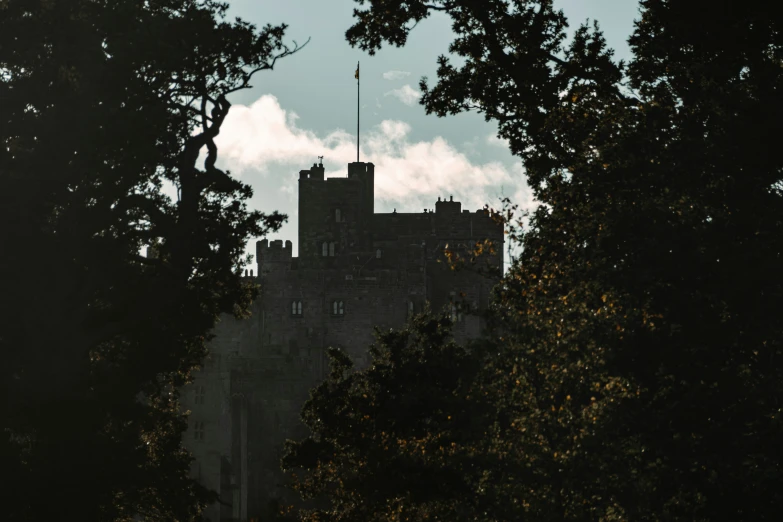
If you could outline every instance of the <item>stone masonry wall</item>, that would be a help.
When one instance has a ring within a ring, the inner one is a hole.
[[[402,328],[410,311],[421,312],[426,305],[452,312],[455,322],[454,336],[459,342],[480,336],[484,325],[480,315],[503,266],[499,255],[491,261],[499,271],[495,276],[448,269],[443,254],[444,248],[468,250],[478,241],[493,239],[502,253],[503,231],[485,211],[463,212],[458,201],[437,201],[435,212],[373,214],[372,207],[373,164],[350,163],[348,178],[324,179],[322,165],[300,172],[299,257],[293,258],[291,241],[257,242],[258,267],[253,280],[260,285],[260,298],[253,304],[251,318],[241,321],[225,316],[217,327],[206,364],[183,394],[183,405],[191,412],[184,442],[196,458],[191,473],[205,485],[218,491],[224,504],[211,506],[205,516],[212,522],[262,520],[268,516],[269,501],[275,498],[294,500],[282,486],[285,480],[278,468],[284,439],[306,436],[306,430],[299,421],[299,412],[311,389],[322,381],[327,370],[326,349],[331,346],[344,348],[360,369],[370,363],[367,350],[374,339],[373,328]]]

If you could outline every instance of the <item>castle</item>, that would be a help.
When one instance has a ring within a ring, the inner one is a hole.
[[[329,346],[344,348],[359,368],[368,365],[367,349],[373,341],[373,327],[402,327],[410,315],[422,311],[427,303],[435,311],[445,308],[452,315],[456,340],[479,337],[484,327],[480,312],[487,307],[491,290],[502,272],[503,227],[484,209],[473,212],[462,210],[460,202],[438,198],[434,210],[415,213],[374,213],[374,164],[356,161],[348,165],[348,178],[325,178],[323,164],[299,172],[299,257],[292,257],[292,242],[262,240],[256,243],[257,272],[246,271],[260,286],[260,295],[252,307],[252,316],[245,321],[223,316],[216,329],[206,364],[183,394],[183,406],[191,412],[184,445],[196,456],[190,473],[204,485],[219,492],[223,504],[212,505],[204,515],[210,522],[262,520],[273,497],[288,497],[279,464],[284,439],[308,435],[297,416],[311,388],[325,378],[328,364],[325,353]],[[495,276],[467,270],[454,272],[444,261],[444,250],[467,252],[484,240],[492,240],[498,253],[488,257]]]

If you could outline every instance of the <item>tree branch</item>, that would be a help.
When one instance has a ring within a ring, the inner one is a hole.
[[[243,89],[251,87],[249,83],[252,78],[252,76],[258,72],[265,70],[273,70],[277,60],[290,56],[298,52],[306,46],[310,42],[311,38],[308,38],[306,42],[301,45],[294,42],[294,48],[292,49],[285,47],[283,52],[272,57],[271,62],[268,62],[263,65],[256,68],[247,73],[242,84],[236,87],[223,92],[223,97]]]

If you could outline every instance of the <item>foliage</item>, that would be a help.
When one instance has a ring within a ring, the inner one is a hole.
[[[190,520],[213,496],[188,478],[190,458],[179,443],[187,420],[180,414],[177,391],[206,354],[205,344],[220,312],[242,314],[257,291],[239,276],[246,241],[278,228],[285,216],[248,210],[251,189],[216,167],[217,151],[214,141],[229,110],[228,95],[249,85],[253,73],[274,68],[275,61],[298,50],[283,43],[285,25],[257,28],[240,20],[225,20],[227,5],[210,0],[71,0],[0,0],[0,231],[1,349],[0,382],[0,466],[8,480],[2,489],[7,520],[128,520],[137,514],[151,520]],[[176,202],[164,194],[165,187],[175,187]],[[157,256],[139,255],[145,245]]]
[[[522,162],[539,206],[531,215],[527,230],[510,222],[512,239],[520,241],[522,252],[499,286],[494,304],[496,355],[483,362],[479,380],[492,405],[493,416],[486,420],[485,456],[502,454],[507,467],[485,464],[486,482],[468,492],[456,488],[452,501],[470,507],[488,490],[494,495],[478,516],[469,510],[455,517],[431,513],[430,520],[776,520],[783,505],[781,465],[783,374],[779,312],[783,304],[783,192],[783,160],[774,151],[783,126],[783,18],[771,5],[760,3],[644,0],[631,42],[634,57],[628,65],[614,60],[596,24],[581,26],[567,39],[565,16],[550,1],[456,0],[412,1],[370,0],[368,9],[354,11],[357,22],[346,34],[349,42],[373,53],[385,42],[403,46],[414,25],[436,11],[451,17],[455,38],[450,48],[460,64],[440,56],[436,85],[421,81],[423,107],[438,117],[476,109],[498,125],[498,134]],[[338,439],[346,468],[335,470],[349,477],[362,465],[386,467],[390,461],[364,452],[355,436]],[[354,520],[343,500],[354,493],[325,489],[335,519]],[[399,498],[398,491],[368,477],[360,486],[390,500]],[[348,429],[324,414],[315,433]],[[318,412],[346,408],[347,399],[331,398]],[[413,491],[439,500],[437,483]],[[398,386],[423,393],[401,372]],[[378,509],[364,519],[387,517],[388,510]],[[424,520],[424,513],[410,511],[410,520]],[[328,482],[326,476],[308,475],[319,484]],[[454,470],[457,460],[443,463]]]
[[[353,371],[351,359],[339,349],[329,349],[331,371],[327,380],[314,390],[303,409],[302,419],[313,435],[299,442],[287,441],[283,468],[296,469],[294,487],[306,499],[316,499],[326,493],[332,501],[331,509],[313,509],[303,515],[303,520],[392,520],[429,517],[435,520],[452,520],[466,507],[453,502],[454,497],[473,492],[473,481],[481,480],[476,471],[486,466],[488,459],[477,445],[482,445],[488,403],[474,388],[479,366],[474,363],[481,351],[469,352],[449,339],[451,324],[447,317],[434,318],[428,314],[418,316],[402,331],[376,332],[377,343],[371,348],[372,367],[360,372]]]

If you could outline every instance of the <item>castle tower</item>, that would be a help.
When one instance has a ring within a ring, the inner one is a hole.
[[[322,381],[328,369],[327,348],[342,347],[360,369],[371,362],[366,348],[372,344],[374,328],[401,328],[406,320],[429,304],[434,311],[450,311],[454,324],[453,334],[458,342],[479,337],[485,326],[483,315],[502,270],[503,227],[484,208],[471,213],[451,196],[439,197],[434,211],[374,213],[374,164],[366,162],[349,162],[346,177],[326,178],[322,162],[299,172],[299,257],[292,257],[292,241],[264,239],[256,242],[259,294],[247,319],[223,316],[210,343],[210,358],[183,394],[183,406],[191,411],[190,428],[184,439],[196,458],[194,477],[230,501],[207,508],[210,520],[248,522],[265,518],[270,500],[280,495],[279,453],[286,439],[306,436],[307,432],[298,415],[312,388]],[[478,270],[451,270],[445,259],[446,250],[468,258],[476,243],[493,240],[498,252],[482,260]]]
[[[374,167],[373,163],[353,162],[348,165],[348,177],[325,178],[323,164],[314,164],[310,170],[301,170],[299,177],[299,262],[302,267],[334,267],[339,265],[344,254],[350,251],[367,251],[371,250],[370,225],[374,211]]]
[[[273,271],[282,271],[291,265],[292,258],[292,242],[288,240],[284,242],[281,240],[276,240],[269,242],[266,238],[256,242],[256,257],[258,265],[258,276],[260,277]]]

